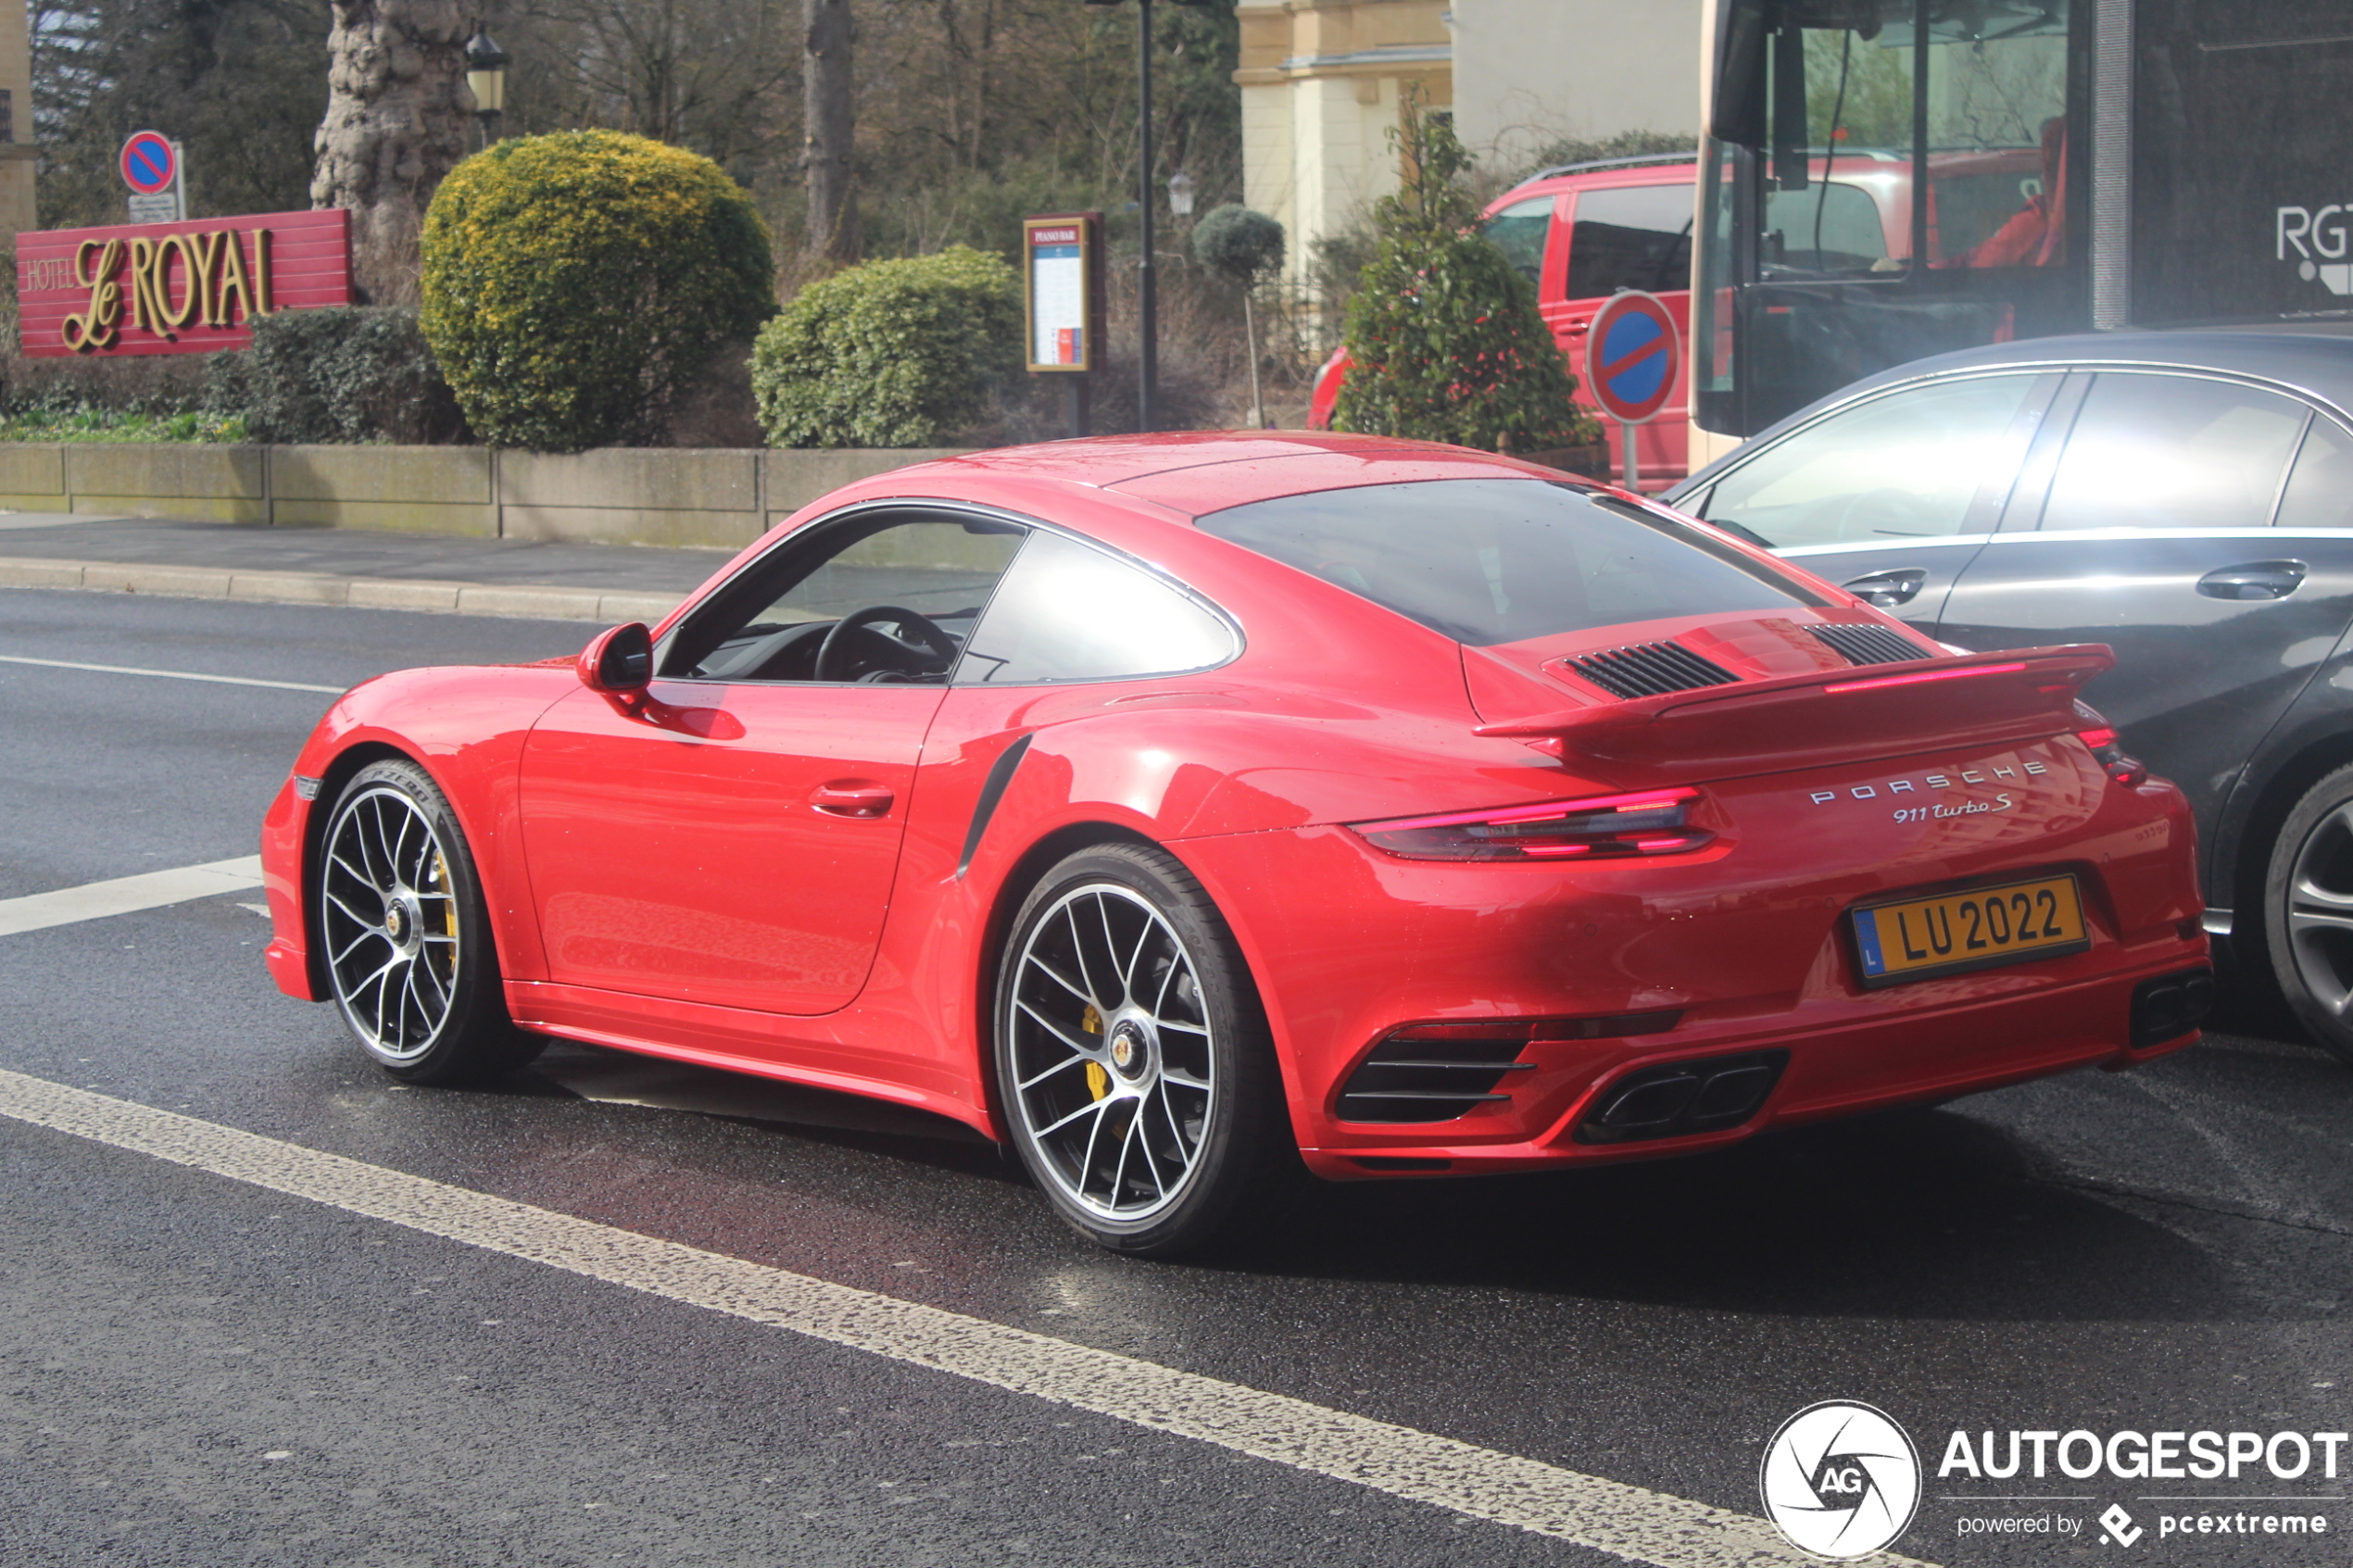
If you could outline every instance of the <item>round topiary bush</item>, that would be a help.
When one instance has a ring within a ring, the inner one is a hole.
[[[1408,103],[1398,132],[1405,174],[1403,189],[1377,205],[1375,220],[1381,238],[1347,307],[1343,340],[1351,363],[1331,421],[1335,429],[1445,441],[1487,450],[1524,452],[1581,445],[1598,437],[1598,426],[1573,403],[1575,382],[1528,282],[1479,227],[1480,207],[1458,180],[1471,162],[1446,122]]]
[[[747,194],[710,159],[650,139],[598,130],[507,140],[460,163],[439,186],[422,230],[422,330],[472,427],[485,444],[555,452],[658,440],[682,387],[724,342],[748,336],[774,309],[773,267],[767,232]]]
[[[1002,258],[959,245],[932,256],[866,263],[806,287],[760,332],[752,355],[752,388],[771,445],[786,446],[927,446],[982,414],[990,386],[1020,370],[1023,309],[1020,278]]]
[[[1285,253],[1285,232],[1279,220],[1237,203],[1218,206],[1203,217],[1192,232],[1191,244],[1196,259],[1223,279],[1246,287],[1280,268]]]

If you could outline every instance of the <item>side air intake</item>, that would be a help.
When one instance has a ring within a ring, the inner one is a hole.
[[[1575,658],[1570,661],[1579,675],[1616,696],[1630,699],[1733,683],[1739,679],[1732,672],[1671,641],[1625,646]]]
[[[1850,664],[1860,666],[1915,660],[1934,656],[1897,633],[1881,626],[1848,624],[1818,624],[1809,628],[1813,635],[1844,657]]]
[[[1454,1038],[1394,1035],[1380,1044],[1349,1078],[1339,1098],[1339,1114],[1348,1121],[1379,1123],[1428,1123],[1457,1119],[1479,1104],[1510,1098],[1497,1087],[1510,1073],[1533,1070],[1534,1063],[1516,1061],[1525,1043],[1526,1030],[1505,1038]],[[1432,1029],[1428,1035],[1445,1035],[1455,1031]]]

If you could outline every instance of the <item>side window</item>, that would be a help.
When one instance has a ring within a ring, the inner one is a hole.
[[[2037,383],[2032,373],[1974,378],[1906,388],[1850,408],[1776,443],[1720,478],[1708,499],[1705,515],[1712,521],[1737,523],[1778,548],[1878,543],[1895,538],[1951,536],[1963,532],[1982,486],[2006,486],[2020,455],[2011,433]]]
[[[872,512],[817,526],[749,563],[690,618],[661,649],[661,672],[665,677],[737,682],[837,682],[945,683],[986,604],[1013,560],[1027,531],[1013,524],[975,519]]]
[[[2094,380],[2058,463],[2040,524],[2042,530],[2261,528],[2269,524],[2284,470],[2302,432],[2309,410],[2287,397],[2217,381],[2157,373],[2103,372]]]
[[[1623,289],[1655,293],[1689,290],[1691,275],[1691,237],[1695,210],[1692,183],[1681,183],[1584,191],[1578,195],[1574,210],[1567,295],[1571,300],[1605,296]]]
[[[1234,635],[1221,620],[1175,589],[1105,553],[1052,533],[1038,532],[1030,536],[974,633],[954,677],[961,684],[1008,684],[1137,677],[1202,669],[1223,662],[1236,652]]]
[[[2353,437],[2328,417],[2315,416],[2301,447],[2281,505],[2276,525],[2284,529],[2335,528],[2353,527]]]
[[[1483,233],[1502,249],[1513,267],[1526,277],[1532,288],[1541,288],[1541,272],[1555,197],[1542,196],[1515,204],[1484,221]]]

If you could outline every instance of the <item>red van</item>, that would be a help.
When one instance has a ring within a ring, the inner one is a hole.
[[[1692,231],[1695,207],[1695,151],[1567,166],[1541,171],[1496,200],[1487,210],[1485,230],[1536,287],[1540,307],[1579,381],[1578,401],[1589,410],[1595,407],[1583,385],[1585,338],[1594,315],[1611,295],[1630,288],[1657,295],[1688,337]],[[1637,449],[1645,486],[1687,473],[1688,370],[1679,370],[1678,382],[1660,415],[1639,430]],[[1318,374],[1311,403],[1309,428],[1327,430],[1347,365],[1344,350],[1338,350]]]

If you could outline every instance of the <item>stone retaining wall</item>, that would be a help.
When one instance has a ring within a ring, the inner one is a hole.
[[[193,518],[287,526],[320,525],[417,533],[576,542],[741,546],[819,495],[855,479],[944,456],[956,449],[759,450],[755,449],[600,449],[568,457],[459,446],[116,445],[0,443],[0,508],[21,511]]]

